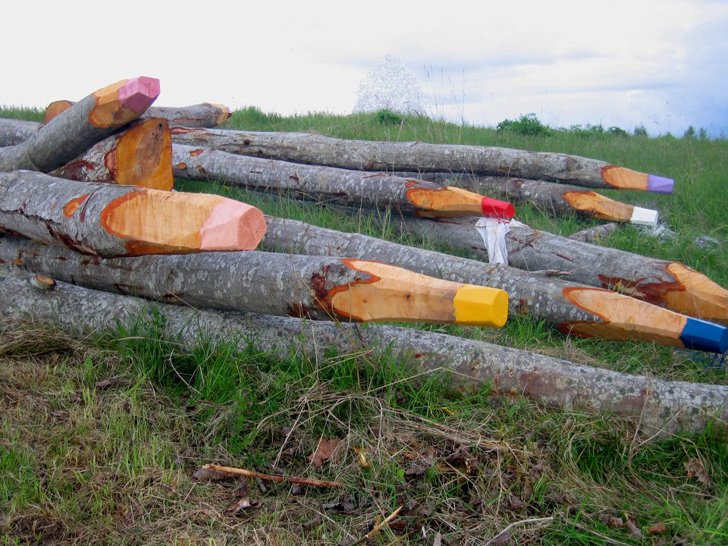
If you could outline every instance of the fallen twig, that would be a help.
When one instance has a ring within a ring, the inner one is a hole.
[[[354,542],[349,544],[349,546],[355,546],[363,543],[373,537],[384,527],[398,515],[401,510],[402,510],[403,506],[400,506],[393,512],[378,524],[373,527],[368,533],[359,539]]]
[[[201,468],[205,470],[210,470],[231,475],[242,476],[283,483],[288,483],[321,487],[345,487],[342,482],[335,481],[321,480],[298,477],[292,477],[277,475],[271,475],[245,469],[233,467],[223,466],[212,464],[206,464]]]

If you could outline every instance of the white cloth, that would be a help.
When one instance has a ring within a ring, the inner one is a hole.
[[[508,252],[505,239],[507,234],[512,226],[526,226],[515,220],[510,220],[486,217],[482,217],[476,222],[475,228],[481,236],[488,252],[489,263],[508,265]]]

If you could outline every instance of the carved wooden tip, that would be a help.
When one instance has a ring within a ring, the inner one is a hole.
[[[695,317],[707,320],[714,320],[722,322],[728,322],[728,291],[703,274],[688,267],[681,263],[674,262],[667,265],[667,271],[674,277],[677,282],[678,289],[669,289],[665,292],[664,299],[666,305],[671,309]]]
[[[212,209],[207,219],[200,229],[201,237],[200,250],[251,250],[255,249],[265,234],[267,227],[263,213],[255,207],[230,199],[225,198]]]
[[[142,77],[121,81],[96,91],[93,95],[96,100],[96,105],[90,113],[89,118],[90,123],[96,127],[103,128],[116,128],[124,126],[144,113],[157,97],[160,91],[159,82],[156,78]]]
[[[406,194],[408,201],[417,209],[418,215],[429,217],[486,216],[504,218],[513,218],[514,208],[510,203],[488,198],[482,195],[459,188],[448,186],[437,188],[425,187],[419,187],[416,181],[409,181]]]
[[[604,182],[613,188],[661,193],[672,193],[674,184],[672,179],[661,177],[632,170],[627,168],[612,165],[608,165],[601,168],[601,175]]]
[[[657,211],[646,209],[617,201],[604,196],[593,191],[586,190],[582,191],[567,191],[562,194],[563,198],[570,207],[583,214],[592,217],[607,220],[653,226],[657,224],[658,215]]]
[[[427,276],[384,263],[352,259],[342,259],[348,268],[369,274],[368,280],[338,286],[329,291],[329,298],[333,309],[338,315],[361,321],[415,321],[445,323],[456,323],[477,326],[502,327],[507,319],[508,309],[508,296],[505,291],[488,287],[468,285]]]
[[[119,101],[122,106],[138,114],[144,113],[159,95],[160,91],[160,84],[159,79],[142,76],[127,81],[119,90]]]
[[[266,226],[264,216],[260,210],[247,204],[216,195],[171,192],[141,188],[130,192],[110,203],[101,214],[101,224],[107,232],[126,241],[128,255],[196,252],[204,251],[253,250],[265,234]]]

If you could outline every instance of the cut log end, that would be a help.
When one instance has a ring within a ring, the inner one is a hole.
[[[593,191],[580,190],[563,192],[563,199],[568,203],[570,207],[584,215],[596,218],[607,220],[653,226],[657,224],[658,213],[656,211],[639,207],[613,200]]]
[[[70,101],[66,100],[59,100],[53,102],[48,105],[45,111],[44,115],[44,119],[43,123],[46,124],[56,117],[64,111],[71,107],[74,103]]]
[[[151,118],[140,122],[125,133],[119,140],[114,160],[116,180],[117,184],[132,185],[161,190],[172,190],[174,181],[172,166],[172,152],[171,135],[167,121],[159,118]]]
[[[216,120],[216,125],[220,125],[226,121],[232,116],[232,112],[228,106],[216,103],[205,103],[219,110],[219,115]]]
[[[473,216],[483,215],[488,217],[507,218],[513,218],[515,211],[513,205],[507,202],[489,198],[479,194],[455,187],[447,186],[439,188],[421,187],[417,186],[418,181],[413,180],[408,183],[409,187],[406,193],[408,201],[417,209],[418,216],[435,218],[440,217]]]

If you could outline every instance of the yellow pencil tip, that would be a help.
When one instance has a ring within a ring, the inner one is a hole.
[[[457,290],[453,303],[455,323],[468,325],[501,327],[505,325],[508,317],[508,294],[504,290],[487,287],[471,285],[466,285]]]

